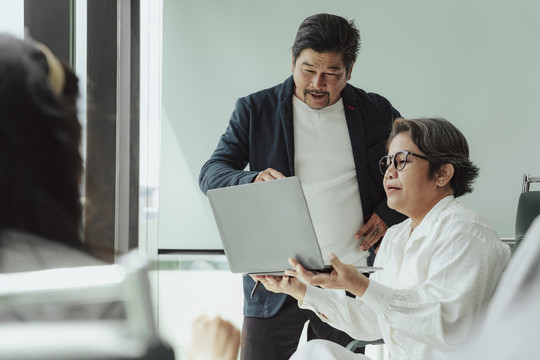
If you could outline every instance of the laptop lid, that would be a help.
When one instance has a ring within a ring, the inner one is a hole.
[[[324,263],[303,192],[298,177],[290,177],[270,181],[246,184],[209,190],[207,194],[231,271],[235,273],[258,274],[278,274],[290,268],[287,258],[294,257],[309,270],[323,271]]]

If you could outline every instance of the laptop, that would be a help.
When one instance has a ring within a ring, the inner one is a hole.
[[[234,273],[257,275],[283,275],[286,269],[292,269],[287,258],[294,257],[307,269],[315,272],[328,272],[333,269],[329,266],[325,266],[301,185],[297,176],[269,181],[246,184],[209,190],[207,194],[230,269]],[[373,272],[378,268],[363,266],[358,269],[363,272]]]

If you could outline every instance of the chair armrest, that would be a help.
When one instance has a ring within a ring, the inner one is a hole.
[[[367,345],[375,345],[384,344],[384,340],[383,339],[380,339],[376,340],[369,341],[359,340],[354,340],[349,343],[345,348],[353,352],[358,348],[360,347],[364,347]]]

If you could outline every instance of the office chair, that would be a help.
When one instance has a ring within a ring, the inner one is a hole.
[[[367,345],[377,345],[384,344],[384,340],[380,339],[371,341],[357,340],[352,340],[345,348],[353,352],[357,349],[361,347],[365,347]]]
[[[512,250],[514,253],[521,242],[525,234],[532,222],[540,213],[540,191],[530,191],[530,183],[540,182],[540,177],[533,177],[529,174],[525,174],[523,180],[522,189],[522,193],[520,194],[516,216],[515,229],[515,242]]]
[[[174,360],[174,351],[160,340],[155,322],[145,261],[134,252],[123,257],[118,264],[110,265],[66,268],[0,275],[0,317],[9,320],[0,322],[0,360],[24,360],[76,360],[91,359],[114,360]],[[122,305],[125,315],[110,319],[82,319],[72,320],[61,317],[63,309],[78,305],[84,310],[91,306],[109,304]],[[58,314],[58,318],[48,316],[48,320],[12,321],[6,314],[24,313],[35,308],[44,309],[47,315]]]

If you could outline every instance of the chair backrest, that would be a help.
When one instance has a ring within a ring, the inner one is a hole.
[[[0,320],[3,314],[22,312],[36,307],[58,315],[42,320],[18,321],[8,318],[0,323],[0,359],[20,360],[41,359],[167,359],[174,359],[174,351],[160,341],[153,312],[146,262],[138,253],[132,253],[122,257],[118,264],[45,270],[0,275]],[[66,307],[80,304],[82,310],[92,306],[109,304],[118,305],[122,307],[121,316],[106,319],[94,318],[73,320],[62,316]]]
[[[513,251],[515,251],[521,242],[532,222],[536,217],[540,215],[540,191],[530,191],[530,183],[540,182],[540,177],[533,177],[527,174],[523,178],[522,192],[519,198],[515,226],[515,241]]]

